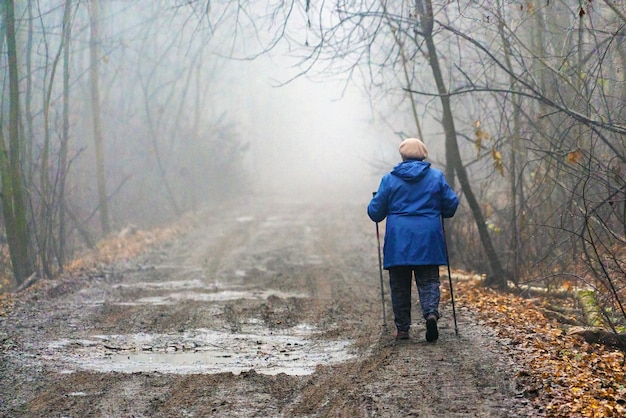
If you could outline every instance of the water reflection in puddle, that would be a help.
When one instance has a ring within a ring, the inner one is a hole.
[[[171,305],[183,301],[212,302],[221,302],[242,299],[262,300],[274,296],[280,298],[307,298],[306,294],[294,292],[286,292],[270,289],[243,289],[235,284],[223,285],[219,284],[209,285],[198,279],[188,280],[157,282],[143,282],[121,283],[115,284],[112,288],[125,288],[140,289],[148,291],[152,290],[158,293],[169,291],[170,293],[152,295],[131,300],[98,300],[89,302],[89,305],[100,305],[104,304],[126,306],[149,305]],[[239,270],[235,274],[240,277],[245,276],[245,271]]]
[[[237,222],[242,223],[246,223],[254,221],[254,216],[242,216],[237,218]]]
[[[196,279],[194,280],[180,280],[176,281],[154,282],[145,282],[123,283],[119,283],[112,285],[112,288],[130,288],[153,289],[164,289],[168,290],[179,289],[196,289],[209,288],[203,281]]]
[[[152,305],[171,305],[183,301],[210,302],[220,302],[243,299],[261,300],[274,296],[282,299],[291,298],[307,298],[306,294],[292,292],[292,293],[269,289],[270,290],[225,290],[217,292],[201,292],[193,291],[168,293],[163,295],[144,297],[129,301],[107,301],[101,300],[90,302],[89,305],[104,305],[102,304],[125,306]]]
[[[263,333],[231,333],[202,329],[189,331],[179,335],[145,334],[98,336],[88,344],[85,340],[80,344],[70,340],[54,341],[49,344],[48,349],[54,352],[52,360],[72,364],[81,369],[103,372],[121,372],[125,373],[150,372],[185,374],[210,374],[226,372],[238,374],[244,371],[254,370],[261,374],[273,375],[281,373],[292,375],[305,375],[312,374],[318,364],[331,365],[351,360],[354,356],[349,350],[349,341],[334,341],[310,339],[314,331],[311,327],[305,325],[286,330],[284,334]]]

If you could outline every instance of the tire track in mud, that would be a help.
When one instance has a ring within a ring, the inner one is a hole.
[[[328,287],[331,298],[331,306],[342,308],[337,314],[337,321],[344,324],[343,328],[351,338],[357,337],[365,340],[358,345],[365,347],[373,343],[381,328],[382,322],[382,314],[378,265],[376,259],[376,248],[371,236],[366,233],[363,227],[370,226],[364,216],[356,216],[361,222],[357,222],[346,214],[356,214],[360,207],[348,207],[334,216],[335,224],[326,224],[321,228],[318,246],[324,255],[328,268],[328,275],[317,277],[317,287]],[[385,283],[385,295],[388,296],[388,290]],[[385,308],[389,307],[387,302]]]
[[[233,271],[225,269],[235,249],[245,248],[251,236],[250,232],[258,229],[257,220],[249,216],[239,207],[223,216],[223,212],[201,213],[194,216],[192,229],[182,239],[166,246],[155,255],[142,259],[140,268],[123,272],[119,278],[112,278],[112,287],[107,290],[104,304],[94,306],[89,322],[108,333],[117,332],[129,333],[150,330],[154,332],[176,332],[180,330],[201,326],[207,322],[207,317],[214,314],[215,309],[208,309],[208,302],[189,300],[169,301],[166,296],[172,293],[177,283],[192,282],[187,292],[200,292],[192,283],[201,283],[208,288],[204,292],[214,293],[222,287],[234,286],[237,278]],[[229,315],[228,303],[223,311],[230,328],[238,329],[237,319]],[[158,301],[163,297],[163,304],[149,301]],[[171,287],[159,286],[163,284],[171,284]],[[147,299],[146,303],[140,302]]]
[[[444,329],[436,345],[424,342],[423,326],[417,328],[408,342],[388,343],[381,348],[383,361],[378,369],[359,390],[359,398],[369,405],[369,411],[381,416],[480,417],[496,417],[525,416],[521,413],[513,413],[516,407],[522,406],[515,397],[512,371],[514,367],[497,354],[497,347],[489,341],[490,335],[469,322],[469,317],[460,318],[463,323],[463,332],[457,338],[450,329]]]
[[[212,213],[213,217],[198,226],[195,232],[196,238],[186,241],[181,252],[186,264],[201,267],[205,275],[205,280],[211,282],[218,282],[218,279],[226,277],[232,278],[234,273],[226,276],[223,266],[228,265],[229,260],[238,249],[245,248],[253,236],[253,232],[258,230],[260,224],[264,218],[264,214],[256,214],[252,216],[250,212],[237,208],[234,210],[220,214]],[[191,249],[185,248],[191,245]]]
[[[359,360],[330,367],[318,366],[315,374],[311,377],[294,403],[287,408],[286,416],[367,416],[361,414],[361,399],[354,395],[360,391],[359,382],[382,367],[385,356],[379,347],[390,337],[382,325],[382,314],[380,294],[380,285],[375,242],[367,229],[372,224],[364,216],[363,208],[357,205],[339,207],[326,217],[330,222],[316,221],[319,232],[313,247],[320,253],[326,267],[317,272],[310,286],[325,290],[321,293],[327,297],[317,301],[325,322],[334,326],[331,335],[339,335],[352,341]]]

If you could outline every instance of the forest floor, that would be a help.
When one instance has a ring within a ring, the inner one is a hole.
[[[22,292],[4,296],[0,308],[0,415],[10,417],[251,417],[331,416],[346,417],[462,417],[621,416],[626,409],[623,353],[583,342],[543,315],[540,301],[492,291],[453,272],[458,331],[456,336],[446,275],[443,269],[440,338],[436,343],[427,343],[418,304],[413,309],[414,323],[409,341],[396,342],[385,272],[386,327],[383,320],[376,237],[373,223],[365,216],[364,202],[332,204],[301,202],[295,199],[271,203],[253,200],[188,216],[178,226],[156,232],[132,231],[101,246],[98,253],[78,260],[61,279],[41,282]]]

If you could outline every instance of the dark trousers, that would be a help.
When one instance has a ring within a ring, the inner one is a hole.
[[[424,265],[420,266],[398,266],[389,268],[390,286],[395,325],[398,331],[408,331],[411,325],[411,301],[412,279],[414,275],[419,296],[422,312],[424,318],[431,314],[435,314],[439,318],[438,306],[440,299],[440,290],[439,267],[435,265]]]

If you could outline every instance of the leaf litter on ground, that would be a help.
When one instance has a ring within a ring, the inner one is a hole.
[[[519,391],[531,399],[537,410],[543,411],[547,416],[560,417],[609,417],[626,415],[626,385],[625,378],[626,366],[623,352],[598,344],[588,344],[580,336],[568,335],[563,325],[544,316],[538,302],[507,292],[498,291],[484,287],[479,280],[461,280],[454,285],[458,303],[475,312],[478,320],[495,330],[502,342],[503,347],[524,370],[517,375]]]

